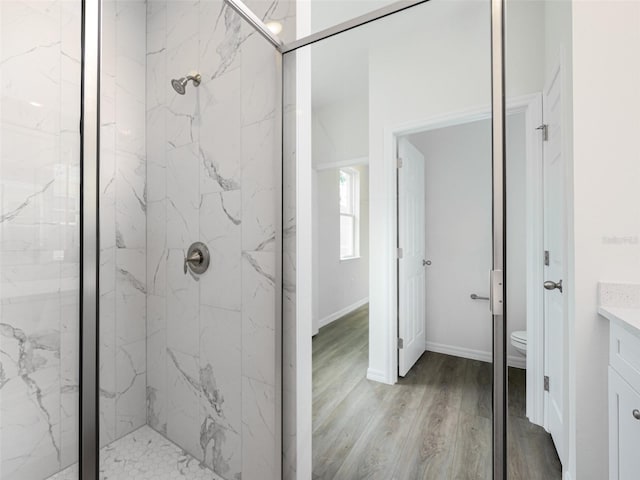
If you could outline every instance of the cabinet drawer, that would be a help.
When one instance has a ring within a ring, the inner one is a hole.
[[[640,443],[640,419],[635,417],[640,417],[640,394],[634,390],[631,386],[610,367],[609,372],[609,446],[610,480],[629,480],[637,478],[640,471],[640,457],[638,447]]]
[[[610,364],[635,390],[640,391],[640,339],[619,325],[612,322],[610,332]]]

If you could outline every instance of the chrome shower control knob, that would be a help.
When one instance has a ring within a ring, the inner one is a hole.
[[[210,254],[208,249],[204,243],[200,242],[194,242],[189,248],[186,256],[184,260],[184,274],[186,275],[189,269],[196,274],[202,274],[208,269],[210,262]]]
[[[640,420],[640,410],[636,409],[634,409],[632,413],[633,417],[638,420]]]

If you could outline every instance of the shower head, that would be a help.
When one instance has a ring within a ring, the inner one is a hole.
[[[180,78],[171,80],[171,84],[175,91],[180,95],[184,95],[186,91],[186,87],[189,81],[192,81],[194,86],[198,87],[201,82],[201,76],[199,73],[195,73],[195,74]]]

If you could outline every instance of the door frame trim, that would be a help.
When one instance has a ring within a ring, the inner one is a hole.
[[[491,105],[486,105],[416,120],[385,128],[384,145],[386,173],[392,176],[397,187],[386,209],[395,213],[391,223],[396,230],[392,233],[397,239],[398,219],[396,152],[397,138],[418,133],[491,119]],[[525,113],[527,162],[527,210],[541,213],[539,190],[541,186],[541,158],[542,146],[535,140],[539,134],[532,130],[542,119],[542,93],[534,93],[508,99],[506,103],[506,115]],[[390,323],[385,331],[391,336],[387,343],[389,349],[385,371],[368,370],[367,379],[394,385],[398,380],[398,365],[397,346],[393,340],[398,331],[398,284],[396,250],[399,245],[395,242],[390,252],[394,266],[395,277],[390,284],[389,292],[395,291],[394,295],[389,294],[385,304],[396,306],[392,313],[385,307]],[[536,223],[527,222],[527,273],[530,265],[539,265],[542,258],[542,254],[539,245],[531,240],[541,223],[541,219],[536,219]],[[526,413],[541,421],[532,421],[542,426],[543,374],[535,376],[539,389],[527,389],[527,395],[531,397],[534,408]],[[527,322],[535,320],[535,312],[541,311],[542,305],[530,305],[530,301],[536,301],[536,295],[529,296],[533,286],[542,279],[542,270],[540,275],[527,280]],[[543,361],[543,350],[538,355],[527,355],[527,371],[543,372]],[[531,177],[531,172],[539,172],[538,177]],[[544,297],[538,294],[537,301],[542,302]],[[536,343],[542,348],[543,337]],[[533,370],[530,362],[535,362],[536,366]],[[526,404],[529,408],[529,397]]]

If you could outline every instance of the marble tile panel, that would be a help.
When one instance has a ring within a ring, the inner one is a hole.
[[[130,92],[131,88],[127,85],[122,85],[118,83],[116,87],[116,148],[117,152],[124,152],[136,156],[144,156],[145,150],[145,118],[146,114],[145,99],[146,94],[144,90],[137,92],[136,91]],[[144,78],[146,71],[144,65],[136,65],[136,76],[140,75]],[[120,82],[120,70],[116,81]],[[140,82],[139,77],[136,81]]]
[[[243,128],[242,202],[243,210],[242,245],[244,251],[274,251],[275,244],[276,206],[277,202],[275,189],[276,181],[276,160],[278,132],[275,120],[267,120]]]
[[[166,295],[167,247],[166,200],[149,202],[147,210],[147,275],[148,293],[151,295]]]
[[[241,30],[241,18],[220,0],[200,3],[200,29],[201,33],[200,62],[204,79],[199,89],[201,120],[201,185],[202,193],[239,189],[241,177],[240,163],[241,157],[241,45],[245,38]]]
[[[118,0],[116,3],[116,12],[117,16],[116,29],[116,35],[117,55],[122,58],[127,58],[143,64],[146,53],[146,23],[147,7],[145,1],[129,0]],[[122,69],[118,68],[118,76],[122,75]],[[130,80],[123,76],[122,80]],[[144,86],[144,82],[139,82]]]
[[[242,296],[242,375],[271,385],[275,385],[275,361],[276,357],[275,346],[276,337],[275,328],[275,254],[268,252],[243,252],[242,275],[243,279]]]
[[[167,157],[167,182],[167,224],[171,226],[167,231],[167,247],[175,249],[187,249],[191,243],[199,239],[199,209],[201,199],[199,193],[199,155],[194,144],[168,151]]]
[[[22,377],[18,377],[4,383],[0,400],[0,415],[3,423],[0,432],[0,442],[2,446],[2,457],[0,461],[0,471],[3,479],[14,480],[21,480],[27,478],[42,478],[58,470],[60,463],[60,431],[59,424],[51,421],[51,414],[43,404],[38,402],[36,393],[40,387],[35,385],[32,380],[23,381]]]
[[[118,346],[116,353],[116,385],[117,389],[116,404],[116,434],[118,438],[138,428],[146,423],[146,347],[144,338],[127,345]]]
[[[81,74],[79,69],[82,52],[80,39],[82,24],[82,6],[80,2],[74,1],[62,1],[60,4],[60,28],[61,42],[62,62],[66,59],[73,61],[78,68],[77,72],[71,77],[76,80],[79,86],[81,79]]]
[[[147,424],[157,431],[166,435],[167,427],[167,366],[166,313],[166,297],[157,295],[147,295],[147,373],[146,402]]]
[[[2,66],[3,108],[2,120],[14,125],[42,132],[57,134],[60,130],[60,57],[61,43],[59,2],[52,2],[51,10],[45,11],[35,8],[35,2],[3,2],[0,29],[3,38],[0,62]]]
[[[241,456],[242,448],[241,435],[236,432],[223,428],[210,417],[206,417],[201,429],[201,445],[204,451],[204,457],[202,463],[226,480],[242,479],[242,460]]]
[[[277,457],[275,438],[275,392],[273,387],[253,379],[242,377],[242,396],[243,413],[242,452],[242,479],[247,480],[276,480],[276,455]]]
[[[166,126],[166,117],[167,111],[165,106],[159,105],[148,110],[146,115],[147,123],[146,139],[147,177],[147,198],[149,202],[155,202],[165,200],[167,193],[167,152],[165,136]]]
[[[210,268],[200,276],[200,298],[202,304],[239,311],[241,306],[241,191],[230,191],[203,195],[200,211],[200,238],[208,247],[211,257]]]
[[[117,40],[116,27],[116,11],[117,3],[122,0],[103,0],[102,5],[102,53],[101,57],[102,65],[102,81],[107,76],[113,78],[115,87],[116,65]]]
[[[203,408],[203,417],[211,417],[220,425],[240,435],[241,428],[241,313],[202,305],[200,309],[200,348],[199,353]]]
[[[128,345],[133,342],[146,339],[146,253],[144,249],[117,249],[116,254],[116,346]]]
[[[167,42],[167,0],[151,0],[146,2],[146,52],[147,57],[154,55],[166,48]]]
[[[278,54],[270,43],[260,36],[247,24],[243,24],[242,28],[248,37],[243,44],[242,53],[242,126],[252,125],[274,117],[279,106],[279,72],[277,60]]]
[[[45,324],[44,328],[38,331],[29,332],[5,322],[11,321],[3,316],[3,322],[0,328],[0,338],[2,346],[0,357],[4,373],[0,390],[0,417],[2,421],[0,432],[0,442],[3,446],[3,453],[0,459],[0,470],[2,477],[11,479],[30,478],[37,475],[42,476],[58,468],[61,454],[60,427],[60,332],[47,327],[47,324],[59,326],[59,310],[55,324],[50,318]],[[33,310],[33,303],[23,303],[23,309]]]
[[[146,196],[146,170],[144,157],[118,151],[116,159],[116,210],[115,214],[116,220],[116,245],[120,248],[146,248],[146,222],[145,218],[147,205]]]
[[[102,391],[100,391],[99,404],[99,420],[100,436],[99,441],[100,447],[104,447],[117,439],[116,430],[116,394]]]
[[[241,183],[241,169],[242,139],[240,111],[241,95],[240,86],[240,69],[236,67],[218,78],[206,81],[201,86],[201,114],[200,173],[201,193],[207,193],[234,190],[240,189]]]
[[[63,387],[61,391],[60,408],[61,411],[60,432],[61,443],[60,448],[61,452],[60,459],[60,468],[63,469],[74,463],[78,462],[79,450],[78,442],[79,434],[79,390],[78,385]]]
[[[116,283],[116,251],[115,247],[109,247],[107,248],[101,248],[99,258],[100,262],[99,273],[99,282],[100,294],[104,294],[110,292],[114,292]]]
[[[192,355],[197,355],[199,347],[199,288],[197,279],[189,270],[186,275],[183,270],[184,264],[185,251],[178,249],[170,249],[167,264],[168,268],[167,279],[167,312],[166,316],[167,330],[167,347],[173,350]]]
[[[147,367],[146,406],[147,424],[157,431],[166,435],[167,431],[167,363],[166,329],[160,329],[149,335],[147,339]]]
[[[199,141],[199,116],[198,107],[199,89],[190,84],[187,88],[187,94],[181,96],[172,89],[169,79],[177,79],[199,71],[199,37],[197,28],[199,11],[197,1],[173,1],[167,3],[167,18],[172,19],[167,24],[166,53],[166,81],[165,85],[167,104],[167,141],[169,149],[181,147]]]
[[[196,458],[202,460],[202,448],[200,444],[200,395],[199,364],[197,356],[184,354],[169,347],[167,351],[167,436]]]

